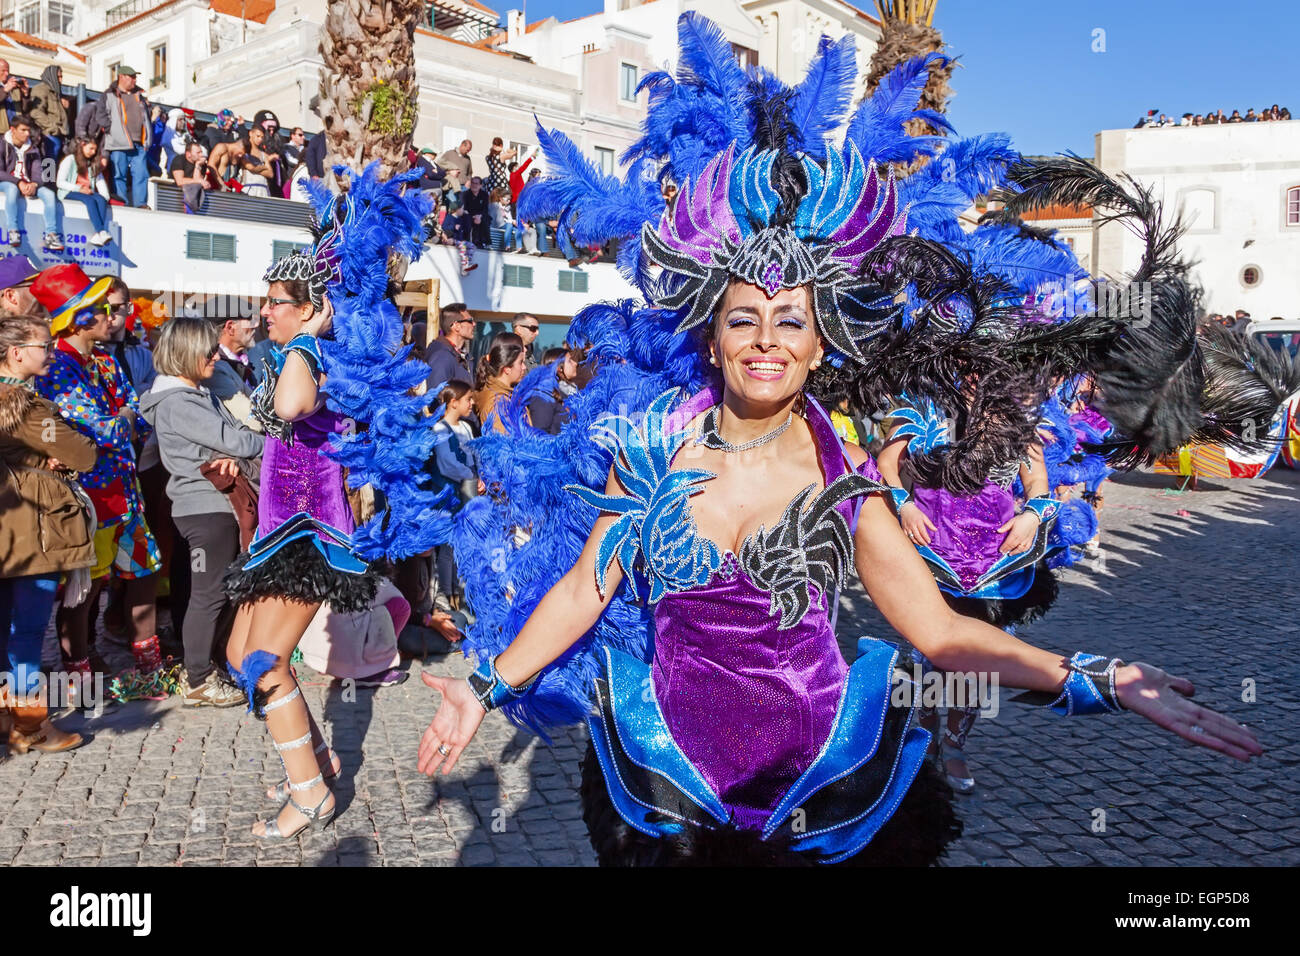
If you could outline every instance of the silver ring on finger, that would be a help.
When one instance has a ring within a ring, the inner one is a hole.
[[[1194,725],[1190,728],[1190,732],[1194,734],[1201,735],[1205,734],[1204,728],[1199,725]]]
[[[450,748],[448,744],[444,743],[437,748],[439,754],[444,756],[448,756],[450,752]]]

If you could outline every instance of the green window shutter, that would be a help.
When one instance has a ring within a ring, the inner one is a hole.
[[[227,234],[212,234],[212,260],[232,263],[236,261],[235,244],[235,236]]]
[[[191,259],[206,260],[211,260],[211,233],[188,231],[187,236],[186,256]]]

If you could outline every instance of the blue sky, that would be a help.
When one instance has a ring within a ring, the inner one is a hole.
[[[1300,84],[1295,83],[1295,12],[1291,1],[1263,0],[1232,5],[1206,0],[1089,0],[1085,3],[1048,0],[939,0],[935,23],[962,64],[954,76],[949,116],[961,135],[998,130],[1011,133],[1019,150],[1034,155],[1071,150],[1091,157],[1094,133],[1101,129],[1131,127],[1149,108],[1176,115],[1222,108],[1226,113],[1280,103],[1295,112],[1300,105]],[[551,15],[566,19],[603,9],[603,0],[527,0],[529,22]],[[860,9],[875,10],[870,0],[857,0]],[[503,14],[510,4],[488,2]],[[1092,49],[1104,43],[1104,53]]]

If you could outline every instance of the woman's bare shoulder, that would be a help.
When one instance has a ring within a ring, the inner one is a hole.
[[[857,444],[845,441],[844,446],[845,450],[855,468],[860,466],[865,462],[871,459],[868,453]]]

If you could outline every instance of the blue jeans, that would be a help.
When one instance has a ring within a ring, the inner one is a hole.
[[[64,202],[74,200],[85,205],[90,220],[95,231],[97,232],[106,230],[110,214],[110,206],[108,201],[96,191],[88,194],[72,191],[65,197]]]
[[[136,146],[129,150],[113,150],[109,153],[113,177],[115,193],[126,203],[137,207],[144,206],[147,201],[147,182],[149,175],[145,147]]]
[[[38,687],[43,638],[54,608],[56,591],[60,575],[50,574],[5,578],[0,578],[0,641],[4,642],[14,693],[29,695]]]
[[[522,233],[514,223],[506,223],[499,227],[502,234],[502,248],[509,249],[518,242],[522,242]]]
[[[11,232],[24,229],[26,206],[26,199],[19,190],[18,184],[10,182],[0,182],[0,192],[5,198],[5,207],[6,227]],[[48,187],[39,186],[35,196],[42,201],[45,229],[46,233],[61,233],[62,208],[54,191]]]
[[[561,227],[556,230],[560,250],[565,259],[578,258],[579,254],[569,237],[567,229]],[[549,239],[551,234],[549,225],[545,221],[536,223],[538,239],[538,248],[543,254],[548,253],[551,249]]]

